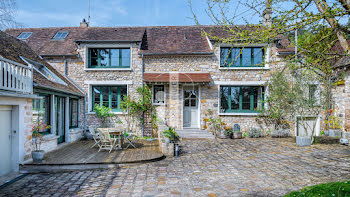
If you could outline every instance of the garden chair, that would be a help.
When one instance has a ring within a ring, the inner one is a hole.
[[[97,129],[100,135],[101,139],[101,144],[100,148],[98,152],[99,152],[103,149],[105,150],[109,150],[109,154],[112,151],[116,144],[117,139],[112,139],[109,134],[108,129],[104,128],[99,128]]]
[[[131,146],[135,148],[136,148],[136,147],[134,143],[136,143],[137,137],[135,133],[136,132],[124,132],[124,137],[125,141],[127,144],[126,149],[130,148],[128,147]]]
[[[95,147],[97,145],[100,149],[101,143],[101,138],[98,132],[96,132],[95,128],[92,126],[90,126],[89,129],[90,132],[95,142],[95,143],[91,148]]]

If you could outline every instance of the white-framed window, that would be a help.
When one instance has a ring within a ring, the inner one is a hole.
[[[62,40],[66,38],[69,33],[68,31],[58,31],[54,36],[52,39],[55,40]]]
[[[32,32],[21,32],[17,37],[18,39],[25,40],[29,38],[32,34]]]
[[[163,85],[153,85],[153,97],[152,101],[154,105],[164,105],[165,103],[166,97],[165,86]]]

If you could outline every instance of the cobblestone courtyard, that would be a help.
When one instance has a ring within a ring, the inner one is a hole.
[[[350,179],[350,147],[339,145],[314,145],[310,147],[297,147],[291,138],[284,139],[259,138],[261,139],[225,140],[183,140],[183,154],[177,158],[169,158],[153,163],[134,165],[125,165],[117,170],[100,170],[65,173],[37,174],[30,175],[0,190],[0,196],[40,196],[44,195],[51,196],[174,196],[279,196],[306,186],[326,182]]]

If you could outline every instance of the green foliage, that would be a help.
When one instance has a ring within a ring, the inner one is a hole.
[[[334,129],[342,129],[342,126],[340,118],[337,116],[333,114],[335,113],[331,113],[331,114],[328,118],[328,120],[325,120],[325,124],[327,124],[329,128]]]
[[[100,119],[101,125],[99,126],[103,127],[107,127],[106,123],[109,118],[114,116],[116,115],[112,113],[110,108],[106,107],[102,105],[95,104],[94,109],[94,110],[96,117]]]
[[[41,144],[43,140],[43,135],[42,133],[46,131],[44,130],[51,128],[51,126],[50,125],[46,125],[44,122],[37,121],[33,126],[31,132],[32,130],[32,142],[34,146],[34,150],[37,151],[39,151],[41,146]]]
[[[284,196],[286,197],[305,197],[309,196],[311,197],[316,196],[345,197],[349,197],[350,195],[350,180],[346,181],[325,183],[303,188],[299,191],[294,191]]]
[[[294,95],[292,87],[287,75],[283,72],[273,72],[270,81],[268,85],[269,87],[269,93],[266,97],[264,102],[268,106],[261,110],[261,114],[258,118],[263,120],[267,125],[272,125],[276,128],[284,128],[289,127],[288,122],[291,118],[292,107],[294,99]]]
[[[209,125],[215,134],[218,134],[225,128],[223,127],[225,123],[223,122],[221,118],[217,118],[213,116],[213,114],[212,110],[207,110],[207,114],[209,115]]]
[[[247,133],[248,137],[252,138],[256,138],[263,137],[262,130],[257,128],[250,128]]]
[[[164,137],[168,137],[171,141],[177,141],[179,140],[179,136],[178,135],[173,127],[169,127],[168,129],[163,131],[163,135]]]
[[[231,136],[233,133],[234,132],[232,128],[227,129],[225,131],[225,135],[227,136]],[[236,133],[238,133],[237,131]]]
[[[136,125],[134,124],[144,124],[144,115],[147,113],[151,118],[151,123],[155,128],[158,120],[154,105],[152,103],[152,91],[150,87],[148,86],[143,86],[145,87],[140,87],[136,90],[138,95],[140,95],[135,98],[130,96],[129,95],[124,97],[122,102],[120,106],[122,110],[127,112],[127,118],[128,130],[132,130]]]

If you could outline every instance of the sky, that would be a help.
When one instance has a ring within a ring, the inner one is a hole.
[[[170,25],[194,25],[194,21],[189,7],[188,0],[91,0],[91,26],[147,26]],[[24,25],[24,27],[37,27],[72,26],[78,26],[82,19],[88,17],[88,0],[17,0],[17,9],[16,20]],[[211,24],[209,19],[204,12],[206,5],[205,0],[192,0],[194,9],[196,10],[200,19],[203,24]]]

